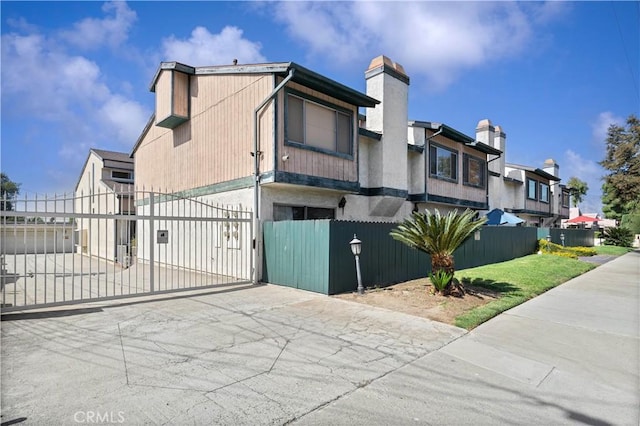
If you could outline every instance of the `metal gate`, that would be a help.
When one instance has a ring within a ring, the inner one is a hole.
[[[125,184],[121,190],[107,190],[87,195],[61,196],[11,200],[12,211],[0,211],[0,266],[1,304],[3,312],[144,295],[252,282],[253,236],[250,211],[239,206],[219,206],[206,198],[189,198],[149,191],[127,190]]]

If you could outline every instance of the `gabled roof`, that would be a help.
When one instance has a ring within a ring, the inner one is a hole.
[[[373,107],[381,102],[366,95],[310,70],[293,62],[265,63],[194,67],[177,62],[162,62],[155,74],[150,87],[150,92],[155,92],[155,86],[162,70],[174,70],[191,75],[218,75],[241,74],[273,74],[285,77],[290,71],[294,71],[292,81],[321,92],[356,106]]]
[[[447,138],[474,148],[483,153],[494,155],[501,155],[502,151],[484,143],[480,142],[469,136],[464,134],[453,128],[443,123],[419,121],[409,121],[409,126],[414,127],[419,127],[435,131],[440,131],[443,136]]]
[[[543,178],[547,179],[551,181],[560,181],[561,179],[539,168],[537,168],[526,166],[514,164],[505,164],[505,166],[510,168],[524,170],[535,174]]]
[[[133,160],[130,158],[129,154],[122,152],[110,151],[92,148],[89,150],[92,151],[100,158],[104,161],[107,160],[113,161],[133,164]]]
[[[91,148],[83,165],[74,190],[76,192],[81,179],[90,157],[92,153],[94,154],[103,161],[103,167],[134,171],[134,161],[128,153]]]

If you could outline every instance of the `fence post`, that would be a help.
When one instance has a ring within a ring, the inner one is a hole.
[[[149,200],[150,211],[149,216],[149,225],[150,229],[149,238],[150,268],[150,292],[153,293],[154,291],[154,270],[155,266],[154,255],[154,232],[155,234],[154,225],[154,193],[150,191]]]

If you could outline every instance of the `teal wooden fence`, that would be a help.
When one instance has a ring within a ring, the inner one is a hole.
[[[595,240],[595,229],[580,229],[572,228],[568,229],[554,228],[536,228],[537,230],[538,239],[546,239],[548,235],[551,235],[551,242],[562,245],[562,235],[564,235],[564,245],[568,247],[575,247],[579,246],[586,247],[593,247]]]
[[[355,290],[356,282],[355,262],[349,244],[355,233],[363,243],[360,259],[363,284],[367,286],[385,285],[427,276],[431,269],[429,256],[392,239],[388,233],[397,225],[390,223],[374,223],[322,220],[312,221],[284,221],[264,223],[264,246],[263,281],[326,294],[335,294]],[[461,269],[509,260],[536,252],[537,228],[525,227],[501,227],[485,226],[478,233],[467,240],[454,254],[457,269]]]

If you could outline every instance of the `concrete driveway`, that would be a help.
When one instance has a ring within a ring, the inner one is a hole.
[[[638,425],[640,393],[640,252],[627,254],[501,315],[468,333],[460,329],[416,317],[277,286],[229,286],[212,293],[159,298],[114,305],[85,305],[69,310],[4,315],[2,325],[2,422],[9,424],[236,424],[375,425],[432,424],[515,424]]]

